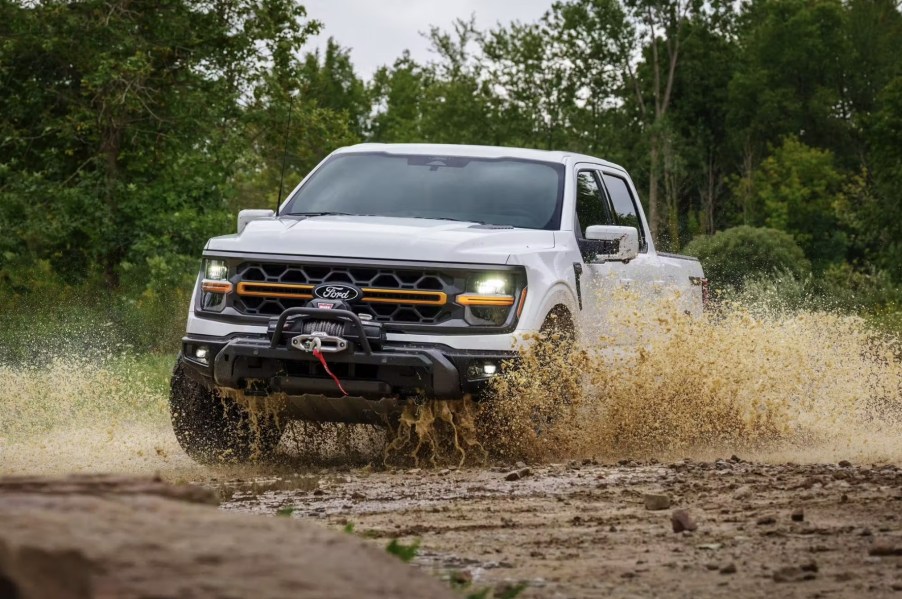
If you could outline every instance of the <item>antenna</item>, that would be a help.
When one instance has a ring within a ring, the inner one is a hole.
[[[281,200],[283,196],[283,187],[285,168],[287,160],[291,127],[291,121],[293,105],[293,100],[294,96],[289,93],[289,107],[283,156],[281,167],[278,196],[276,201],[275,212],[275,216],[279,216],[279,209]]]

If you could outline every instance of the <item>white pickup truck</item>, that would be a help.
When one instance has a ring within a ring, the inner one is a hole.
[[[585,322],[604,325],[604,302],[586,295],[596,282],[614,279],[641,291],[671,287],[690,299],[687,312],[701,311],[706,282],[697,260],[656,251],[633,183],[624,168],[593,157],[565,152],[461,145],[362,144],[335,151],[310,172],[274,212],[248,209],[239,213],[237,234],[212,238],[206,246],[171,387],[172,420],[179,443],[196,460],[244,459],[270,452],[277,446],[285,419],[349,422],[381,422],[411,400],[478,397],[503,361],[516,356],[516,345],[528,334],[555,328],[579,338]]]

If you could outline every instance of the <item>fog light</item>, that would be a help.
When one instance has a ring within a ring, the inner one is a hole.
[[[200,362],[207,364],[208,360],[209,349],[205,346],[198,346],[195,350],[195,358]]]
[[[467,377],[469,381],[481,381],[495,376],[499,370],[499,366],[498,362],[490,360],[472,360],[467,369]]]

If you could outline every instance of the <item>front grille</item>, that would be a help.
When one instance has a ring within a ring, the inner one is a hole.
[[[389,323],[437,324],[452,318],[458,308],[448,299],[463,291],[465,280],[456,280],[453,275],[432,270],[371,267],[333,267],[329,266],[256,262],[247,262],[239,265],[234,278],[236,293],[233,299],[233,306],[238,312],[248,315],[271,316],[279,315],[287,308],[305,306],[313,296],[313,288],[324,283],[349,283],[361,289],[363,295],[351,305],[356,313],[369,315],[374,321]]]

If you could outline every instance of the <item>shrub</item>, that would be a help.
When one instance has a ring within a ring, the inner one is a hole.
[[[779,272],[800,278],[808,274],[812,268],[802,250],[788,233],[774,229],[739,226],[716,233],[712,236],[697,237],[684,248],[685,253],[699,258],[713,289],[721,291],[740,288],[746,279],[753,277],[769,276]]]

